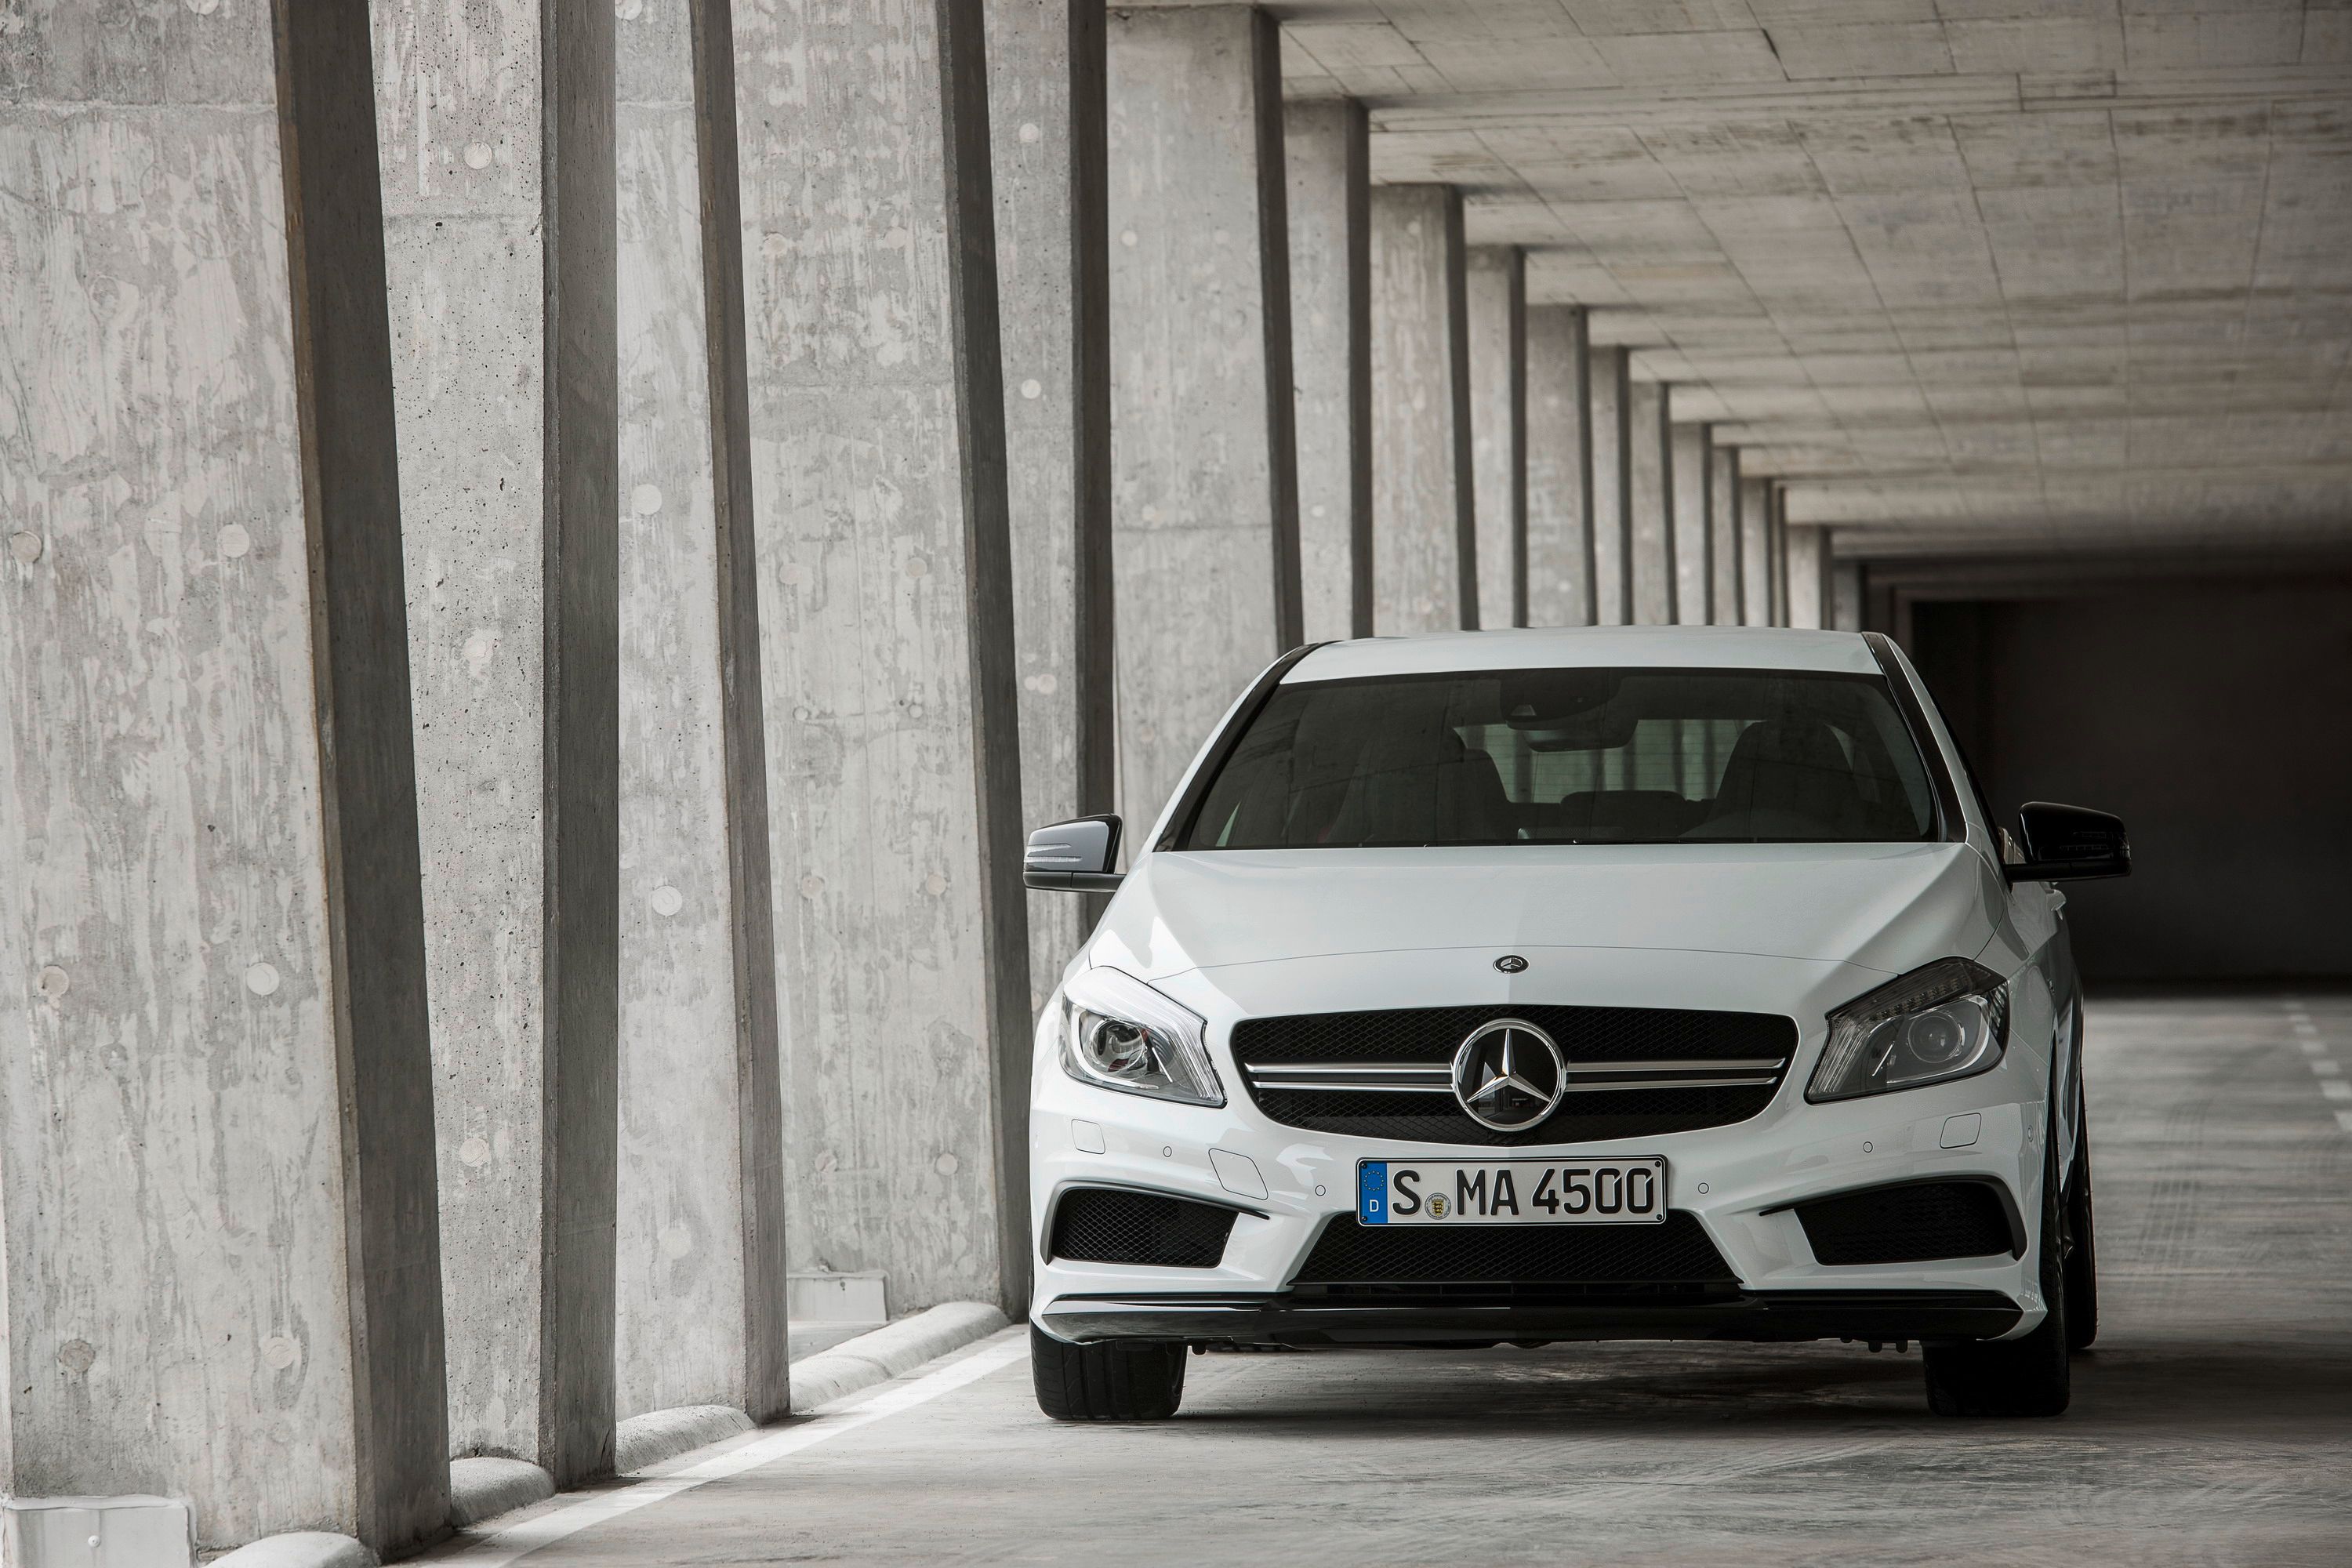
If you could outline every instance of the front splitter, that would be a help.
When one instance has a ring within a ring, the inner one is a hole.
[[[1704,1297],[1594,1296],[1565,1301],[1462,1302],[1431,1299],[1341,1302],[1285,1295],[1069,1295],[1056,1299],[1035,1321],[1047,1334],[1076,1344],[1126,1340],[1299,1346],[1475,1344],[1517,1341],[1698,1340],[1788,1342],[1834,1339],[1945,1342],[1995,1339],[2011,1331],[2023,1315],[2018,1304],[1998,1291],[1738,1291]]]

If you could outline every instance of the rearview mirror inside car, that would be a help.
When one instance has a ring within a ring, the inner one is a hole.
[[[1029,889],[1044,890],[1109,891],[1118,889],[1123,877],[1115,869],[1122,821],[1115,814],[1078,819],[1041,828],[1029,835],[1024,860],[1024,883]]]
[[[2033,801],[2021,807],[2019,821],[2024,858],[2001,868],[2008,880],[2073,880],[2130,876],[2130,848],[2123,821],[2111,814],[2066,805]]]

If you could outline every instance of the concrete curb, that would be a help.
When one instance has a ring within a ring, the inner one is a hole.
[[[819,1354],[793,1363],[791,1369],[791,1397],[793,1412],[800,1414],[879,1384],[1005,1328],[1010,1320],[993,1305],[977,1302],[950,1302],[853,1339]]]
[[[550,1473],[534,1464],[511,1458],[477,1457],[453,1460],[450,1465],[450,1523],[459,1529],[537,1502],[553,1495],[555,1489]]]
[[[209,1568],[377,1568],[378,1557],[354,1538],[330,1532],[303,1531],[284,1533],[263,1538],[212,1560]]]
[[[615,1470],[626,1476],[691,1450],[752,1429],[755,1424],[746,1412],[735,1407],[713,1405],[670,1407],[621,1420],[615,1433]]]

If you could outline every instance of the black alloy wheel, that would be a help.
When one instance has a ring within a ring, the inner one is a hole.
[[[2045,1129],[2041,1225],[2036,1250],[2041,1294],[2047,1309],[2042,1322],[2022,1339],[1924,1345],[1925,1379],[1930,1409],[1938,1415],[1975,1417],[2050,1417],[2064,1413],[2071,1400],[2069,1295],[2066,1257],[2066,1205],[2061,1193],[2054,1136],[2055,1109]]]

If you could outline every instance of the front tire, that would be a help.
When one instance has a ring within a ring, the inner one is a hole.
[[[1127,1342],[1074,1344],[1055,1338],[1033,1324],[1030,1332],[1033,1380],[1038,1406],[1046,1415],[1060,1421],[1139,1421],[1165,1419],[1174,1415],[1181,1400],[1187,1349],[1182,1342]]]
[[[2065,1199],[2068,1219],[2064,1281],[2068,1347],[2074,1351],[2086,1350],[2095,1342],[2100,1326],[2090,1157],[2086,1122],[2079,1127],[2074,1168]]]
[[[2063,1227],[2065,1223],[2053,1141],[2046,1138],[2042,1222],[2037,1249],[2039,1282],[2046,1310],[2042,1322],[2022,1339],[1923,1346],[1923,1359],[1929,1407],[1937,1415],[1969,1417],[2050,1417],[2064,1413],[2071,1397],[2068,1314],[2069,1296]]]

